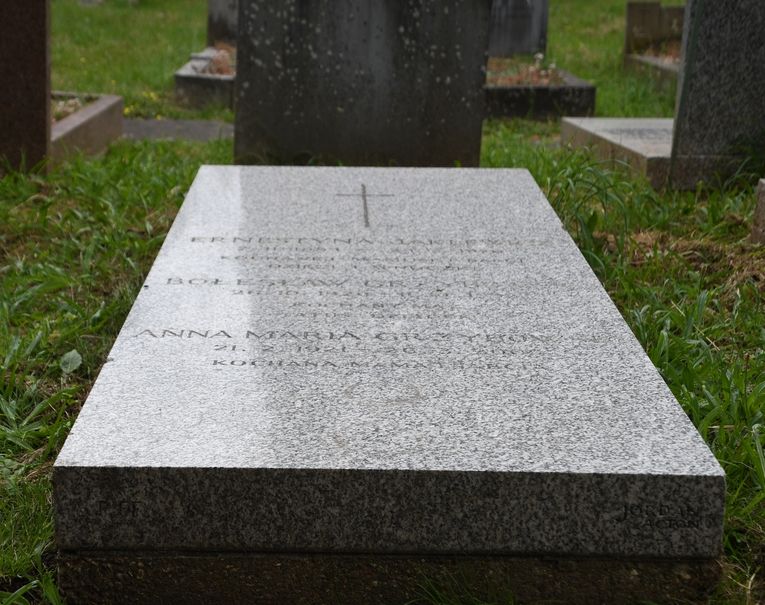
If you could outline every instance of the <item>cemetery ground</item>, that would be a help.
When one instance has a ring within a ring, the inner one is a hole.
[[[644,180],[557,145],[558,122],[488,121],[483,130],[482,167],[528,167],[650,357],[727,472],[723,581],[711,603],[756,603],[765,601],[765,248],[747,242],[754,205],[755,171],[764,176],[762,166],[747,165],[731,180],[690,192],[654,192]],[[0,501],[0,603],[62,602],[56,589],[50,481],[51,465],[107,354],[199,166],[232,162],[231,141],[204,143],[120,141],[99,159],[77,158],[45,175],[11,174],[0,180]],[[172,101],[172,72],[204,43],[205,5],[178,0],[143,0],[135,7],[122,0],[86,7],[73,0],[53,1],[53,88],[122,94],[129,117],[182,117],[232,119],[228,110],[190,111]],[[597,113],[602,116],[672,116],[673,94],[656,90],[648,79],[621,72],[624,3],[619,0],[551,1],[548,59],[598,85]],[[422,603],[478,603],[455,587],[432,586],[424,578]]]

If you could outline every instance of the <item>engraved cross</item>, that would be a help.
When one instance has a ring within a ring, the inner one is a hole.
[[[372,194],[367,192],[365,184],[361,184],[361,194],[336,194],[337,197],[361,197],[363,209],[364,226],[368,228],[370,227],[368,203],[368,198],[373,197],[394,197],[394,194]]]

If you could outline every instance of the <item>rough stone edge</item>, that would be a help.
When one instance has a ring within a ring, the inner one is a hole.
[[[209,47],[200,52],[192,54],[190,60],[174,73],[174,93],[177,101],[185,105],[195,108],[203,108],[208,105],[221,105],[232,110],[234,105],[234,97],[235,75],[221,74],[208,74],[200,73],[193,68],[193,64],[208,62],[215,52],[214,48]]]
[[[717,557],[721,551],[725,480],[721,474],[677,475],[544,473],[319,469],[121,468],[54,466],[53,481],[57,543],[60,549],[189,550],[412,553],[494,555]]]
[[[542,85],[484,86],[485,106],[485,117],[490,118],[515,117],[527,118],[529,115],[535,119],[547,119],[551,117],[572,116],[589,116],[595,114],[596,86],[563,70],[558,70],[565,83],[558,85]],[[520,110],[513,109],[512,105],[522,105]],[[534,107],[552,108],[538,111]],[[556,107],[563,108],[557,111]]]
[[[647,178],[653,187],[658,189],[666,185],[669,173],[670,163],[670,157],[648,157],[627,146],[610,141],[596,133],[583,127],[571,120],[564,117],[561,122],[561,143],[590,149],[598,159],[617,164],[626,164],[633,172]]]
[[[514,596],[516,603],[622,604],[644,602],[704,602],[719,580],[721,568],[715,559],[564,559],[529,557],[432,557],[410,556],[271,554],[248,553],[227,554],[207,553],[192,554],[120,552],[66,552],[59,555],[59,585],[70,603],[106,605],[112,603],[155,603],[200,604],[215,603],[273,605],[359,604],[378,605],[404,604],[423,597],[429,586],[449,595],[471,596],[490,602],[507,602]]]
[[[673,160],[670,155],[664,156],[646,156],[624,144],[613,142],[573,120],[563,118],[561,125],[561,142],[576,147],[587,147],[601,160],[627,164],[634,172],[646,177],[653,188],[657,190],[667,188],[686,191],[696,189],[699,183],[714,183],[718,180],[723,180],[737,172],[747,159],[725,156],[678,156]]]
[[[78,151],[88,154],[98,154],[104,151],[110,143],[122,136],[123,132],[123,109],[124,105],[122,97],[114,95],[94,95],[98,98],[84,107],[53,125],[51,133],[51,159],[54,163],[63,161],[71,154]],[[55,92],[52,94],[68,94]]]

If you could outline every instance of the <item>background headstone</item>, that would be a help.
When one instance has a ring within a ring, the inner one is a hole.
[[[237,53],[235,155],[237,163],[249,163],[266,156],[289,162],[318,158],[350,164],[390,164],[406,166],[477,165],[479,159],[490,7],[490,0],[403,0],[394,3],[375,0],[288,0],[281,2],[246,0],[240,3]]]
[[[625,34],[625,54],[641,52],[651,47],[673,40],[679,41],[682,37],[685,6],[668,6],[662,7],[661,2],[627,2],[627,8]]]
[[[693,190],[701,182],[715,182],[730,176],[748,162],[748,171],[757,170],[765,161],[765,12],[765,3],[761,0],[689,0],[686,6],[676,107],[671,133],[664,125],[646,127],[646,118],[605,118],[589,119],[563,118],[561,125],[561,142],[592,147],[600,158],[626,160],[634,169],[646,175],[656,189],[667,186],[677,189]]]
[[[31,168],[43,160],[48,154],[50,147],[51,117],[49,38],[50,26],[49,0],[4,0],[0,12],[0,172],[7,160],[12,168]]]
[[[548,14],[548,0],[493,0],[491,11],[491,18],[489,42],[489,55],[493,57],[507,57],[517,54],[532,54],[546,51]]]
[[[224,42],[230,44],[236,44],[237,34],[238,12],[238,0],[208,0],[207,46],[213,46],[219,42]]]
[[[683,62],[680,76],[673,139],[673,164],[678,158],[695,157],[716,167],[726,158],[739,158],[765,155],[765,3],[761,0],[689,0],[686,9],[683,42]],[[677,169],[673,165],[673,179]]]

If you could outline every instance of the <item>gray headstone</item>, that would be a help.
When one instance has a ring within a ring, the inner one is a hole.
[[[493,0],[491,11],[491,18],[489,44],[489,55],[493,57],[507,57],[520,54],[546,53],[548,14],[548,0]]]
[[[673,156],[677,158],[692,156],[708,159],[713,166],[719,158],[732,157],[765,156],[765,3],[761,0],[689,0],[686,6],[683,43],[683,61],[679,82],[673,141]]]
[[[57,541],[71,570],[93,561],[154,555],[172,559],[175,553],[241,558],[299,553],[315,561],[334,555],[453,557],[551,556],[569,558],[713,560],[720,552],[724,489],[722,470],[672,395],[527,171],[515,170],[240,167],[202,167],[54,468]],[[120,564],[111,582],[141,582]],[[92,590],[92,577],[73,579],[64,573],[64,583]],[[191,556],[184,565],[201,571]]]
[[[238,6],[238,0],[208,0],[208,11],[207,42],[208,46],[213,46],[219,42],[224,42],[230,44],[236,44],[237,40]]]
[[[31,168],[47,157],[50,149],[51,117],[49,32],[50,20],[49,0],[5,0],[0,11],[0,108],[0,173],[6,160],[12,168]]]
[[[671,41],[680,41],[682,36],[685,6],[663,6],[657,1],[632,1],[627,3],[626,14],[625,39],[625,54],[642,52],[649,48],[653,47],[657,50],[665,43]]]
[[[267,156],[284,161],[335,160],[348,164],[392,164],[406,166],[475,166],[479,162],[490,0],[405,0],[385,3],[377,0],[243,0],[240,4],[240,24],[237,56],[235,148],[236,163],[249,163]]]

